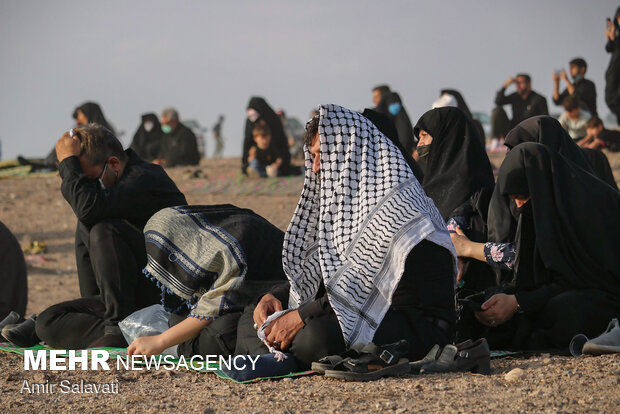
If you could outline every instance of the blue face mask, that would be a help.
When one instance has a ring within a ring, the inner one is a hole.
[[[399,103],[393,103],[388,106],[388,111],[389,111],[391,115],[395,116],[399,113],[402,108],[402,105]]]
[[[577,82],[582,79],[582,75],[580,74],[578,74],[573,77],[573,82]]]
[[[161,127],[163,133],[168,134],[172,131],[172,127],[168,125],[162,125]]]

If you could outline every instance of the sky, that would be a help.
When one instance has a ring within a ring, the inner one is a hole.
[[[611,1],[541,0],[381,1],[295,1],[273,0],[256,1],[66,0],[0,0],[0,139],[2,143],[2,159],[45,156],[64,132],[73,126],[72,109],[86,101],[97,101],[116,130],[126,132],[119,139],[128,147],[142,115],[174,105],[182,118],[193,118],[210,130],[220,113],[227,117],[223,126],[227,156],[240,156],[247,104],[252,95],[264,96],[274,109],[281,108],[304,123],[313,108],[322,103],[335,103],[358,111],[371,106],[371,87],[386,83],[399,93],[413,123],[429,108],[443,87],[459,89],[472,110],[490,113],[495,93],[506,79],[520,71],[532,74],[533,89],[547,97],[551,113],[562,111],[551,103],[553,70],[568,67],[569,60],[580,55],[589,63],[587,77],[596,82],[599,112],[603,117],[610,113],[604,102],[604,74],[611,56],[605,52],[605,17],[613,15],[619,3]],[[211,132],[207,134],[209,154],[214,148]]]

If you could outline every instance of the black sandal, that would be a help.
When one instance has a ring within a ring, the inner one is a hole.
[[[379,346],[370,343],[361,348],[359,357],[352,357],[346,358],[334,366],[333,369],[324,371],[326,377],[342,379],[350,381],[369,381],[378,379],[387,376],[395,376],[410,373],[409,360],[402,357],[408,354],[409,350],[409,343],[405,339],[392,344]]]
[[[354,358],[360,356],[360,350],[365,346],[361,344],[357,344],[340,354],[336,355],[332,355],[326,356],[311,364],[311,370],[312,370],[319,374],[324,374],[326,370],[333,370],[335,366],[347,358]]]

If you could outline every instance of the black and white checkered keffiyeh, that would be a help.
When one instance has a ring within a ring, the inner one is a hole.
[[[300,200],[285,236],[283,252],[283,267],[291,283],[289,307],[294,308],[314,299],[322,278],[331,305],[337,317],[347,345],[371,342],[376,331],[391,303],[392,296],[402,276],[408,254],[421,240],[426,239],[446,248],[453,254],[456,264],[456,255],[444,222],[432,200],[428,198],[398,149],[367,119],[358,113],[335,105],[320,106],[319,136],[320,140],[320,173],[312,173],[312,161],[309,150],[305,147],[305,181]]]

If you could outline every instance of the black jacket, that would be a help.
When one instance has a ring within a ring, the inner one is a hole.
[[[185,197],[160,166],[145,162],[137,156],[133,150],[129,149],[125,151],[129,158],[122,176],[114,186],[105,190],[101,188],[100,183],[87,177],[83,172],[77,156],[72,156],[65,159],[59,164],[59,172],[62,179],[61,192],[72,208],[79,221],[90,228],[95,224],[106,219],[123,219],[127,220],[141,230],[152,215],[163,208],[187,204]]]
[[[509,104],[512,106],[513,119],[511,121],[511,127],[515,126],[524,120],[537,115],[549,115],[546,99],[545,97],[533,91],[532,90],[525,100],[516,92],[505,97],[505,88],[503,88],[498,91],[495,99],[495,103],[497,106],[501,106]]]
[[[200,155],[197,144],[197,139],[192,130],[179,122],[175,129],[168,134],[163,134],[159,157],[165,159],[168,167],[179,165],[198,165],[200,160]]]
[[[581,103],[582,109],[586,110],[593,116],[597,116],[596,95],[596,88],[594,83],[587,79],[581,79],[574,83],[575,91],[574,89],[573,95],[577,97]],[[570,94],[566,88],[558,97],[558,99],[553,99],[554,104],[561,105],[566,97],[570,95]]]

